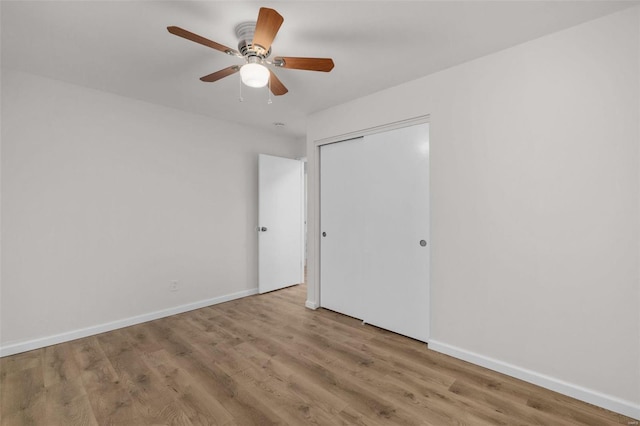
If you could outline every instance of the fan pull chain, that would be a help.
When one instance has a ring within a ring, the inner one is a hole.
[[[268,97],[267,104],[272,104],[271,93],[271,77],[270,75],[268,82]]]
[[[243,102],[244,100],[242,96],[242,79],[239,73],[239,99],[238,97],[239,102]]]

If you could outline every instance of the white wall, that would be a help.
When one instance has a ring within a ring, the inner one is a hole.
[[[150,313],[170,314],[178,306],[212,302],[255,292],[257,285],[257,155],[261,153],[291,157],[304,156],[304,144],[272,134],[264,134],[248,128],[31,75],[2,70],[2,258],[1,341],[5,354],[51,342],[50,336],[78,337],[78,330],[100,331],[102,326],[121,326],[129,319],[148,319]],[[172,280],[180,282],[178,292],[167,291]]]
[[[310,168],[309,307],[318,306],[318,140],[428,114],[431,124],[432,269],[431,273],[432,323],[430,347],[543,385],[635,417],[640,417],[640,353],[639,196],[640,9],[636,7],[312,115],[308,125],[307,153]]]

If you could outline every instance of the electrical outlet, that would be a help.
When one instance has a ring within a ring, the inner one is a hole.
[[[178,281],[172,281],[169,286],[169,290],[170,292],[174,292],[178,291],[179,284]]]

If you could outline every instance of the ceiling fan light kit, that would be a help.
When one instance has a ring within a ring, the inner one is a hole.
[[[263,65],[259,63],[248,63],[244,65],[240,68],[240,75],[243,83],[250,87],[258,88],[263,87],[267,85],[269,80],[270,74],[269,70]]]
[[[250,87],[258,88],[268,86],[271,93],[276,96],[285,95],[289,91],[268,66],[281,68],[328,72],[335,66],[331,58],[276,57],[272,62],[266,59],[271,55],[271,45],[284,19],[276,10],[267,8],[260,8],[257,22],[244,22],[236,26],[235,31],[239,41],[237,51],[233,49],[195,34],[176,26],[166,27],[170,33],[238,58],[244,58],[245,64],[240,66],[234,65],[200,78],[203,82],[214,82],[239,71],[242,83]]]

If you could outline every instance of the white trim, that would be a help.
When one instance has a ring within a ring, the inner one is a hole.
[[[300,184],[300,265],[299,282],[304,284],[305,280],[306,245],[306,220],[305,213],[306,195],[305,172],[305,168],[306,156],[304,161],[300,160]]]
[[[257,294],[259,289],[255,288],[230,294],[186,304],[153,312],[93,326],[81,329],[70,331],[26,341],[10,342],[0,347],[0,357],[7,356],[40,348],[86,337],[134,325],[169,316],[178,314],[197,309],[218,304],[240,298]]]
[[[308,299],[305,303],[305,307],[309,309],[316,310],[319,306],[315,303],[309,300]]]
[[[640,419],[640,404],[625,400],[590,389],[530,370],[447,344],[431,339],[428,342],[428,348],[435,351],[520,379],[580,400],[624,415],[636,419]]]
[[[318,147],[322,145],[345,141],[362,137],[369,135],[386,131],[393,130],[414,125],[428,123],[430,117],[429,114],[397,121],[364,129],[346,133],[339,135],[323,138],[315,141],[314,144]]]

